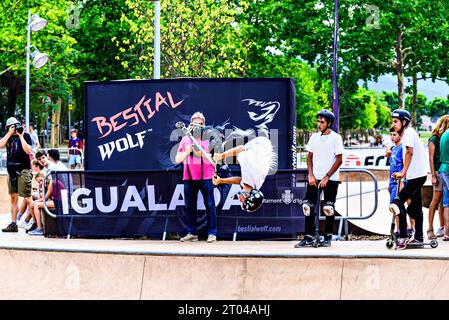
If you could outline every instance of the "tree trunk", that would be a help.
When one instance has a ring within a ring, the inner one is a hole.
[[[404,109],[404,98],[405,94],[404,81],[404,67],[403,63],[402,40],[402,34],[403,36],[402,26],[400,26],[397,35],[396,44],[395,48],[397,61],[396,63],[396,67],[398,82],[398,107],[402,109]]]
[[[53,109],[51,112],[51,123],[50,140],[50,144],[51,148],[54,148],[55,146],[55,135],[56,131],[55,127],[56,121],[56,110]]]
[[[61,135],[61,126],[60,122],[61,118],[62,102],[62,99],[59,97],[57,102],[58,108],[56,112],[56,148],[58,148],[60,147]]]
[[[417,95],[418,91],[417,86],[417,76],[415,73],[413,76],[413,84],[412,89],[413,89],[412,108],[412,127],[416,127],[416,122],[417,116],[416,118],[417,108]]]

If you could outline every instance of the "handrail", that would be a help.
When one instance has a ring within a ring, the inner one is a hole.
[[[348,178],[349,173],[364,173],[370,176],[374,183],[374,207],[370,214],[366,215],[362,215],[362,208],[363,208],[361,180],[360,181],[360,194],[359,192],[360,200],[360,207],[361,213],[359,217],[352,217],[348,216],[349,204],[349,197],[355,195],[349,195],[348,190],[348,184],[346,186],[346,196],[345,194],[346,202],[346,216],[336,216],[335,219],[340,221],[338,231],[337,239],[341,240],[342,227],[344,222],[345,228],[345,239],[348,239],[348,220],[364,220],[368,219],[374,215],[377,210],[378,206],[378,183],[377,179],[373,173],[366,169],[352,168],[341,168],[340,171],[346,173],[346,183],[348,183]],[[326,217],[320,217],[320,220],[325,220]]]
[[[43,208],[48,215],[56,219],[56,215],[52,213],[51,213],[46,204],[46,196],[45,187],[45,183],[48,177],[48,176],[52,174],[52,171],[48,171],[44,176],[42,185],[43,199]]]

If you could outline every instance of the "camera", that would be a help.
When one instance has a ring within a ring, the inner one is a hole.
[[[22,126],[19,124],[14,124],[16,125],[12,125],[12,126],[15,130],[17,133],[22,134],[24,130]]]

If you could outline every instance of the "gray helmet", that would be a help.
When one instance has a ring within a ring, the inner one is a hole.
[[[18,125],[22,124],[14,117],[11,117],[7,119],[6,123],[6,127],[8,127],[15,124],[20,124]]]
[[[242,209],[248,212],[253,212],[260,208],[263,202],[264,197],[263,193],[259,190],[255,189],[250,190],[252,191],[239,191],[238,194],[244,194],[249,193],[248,197],[246,197],[244,202],[242,204]]]

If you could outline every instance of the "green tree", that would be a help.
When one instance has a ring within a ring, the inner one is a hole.
[[[244,47],[239,35],[239,29],[234,18],[244,9],[244,3],[238,7],[229,0],[218,1],[212,0],[178,0],[178,1],[161,1],[161,75],[168,78],[175,77],[235,77],[244,75]],[[125,69],[129,69],[133,77],[152,78],[153,53],[153,22],[154,4],[149,1],[139,0],[135,1],[128,0],[127,3],[133,14],[122,16],[121,21],[129,24],[136,37],[125,41],[117,41],[117,45],[126,56],[137,60],[136,64],[130,64],[127,58],[118,58]]]

